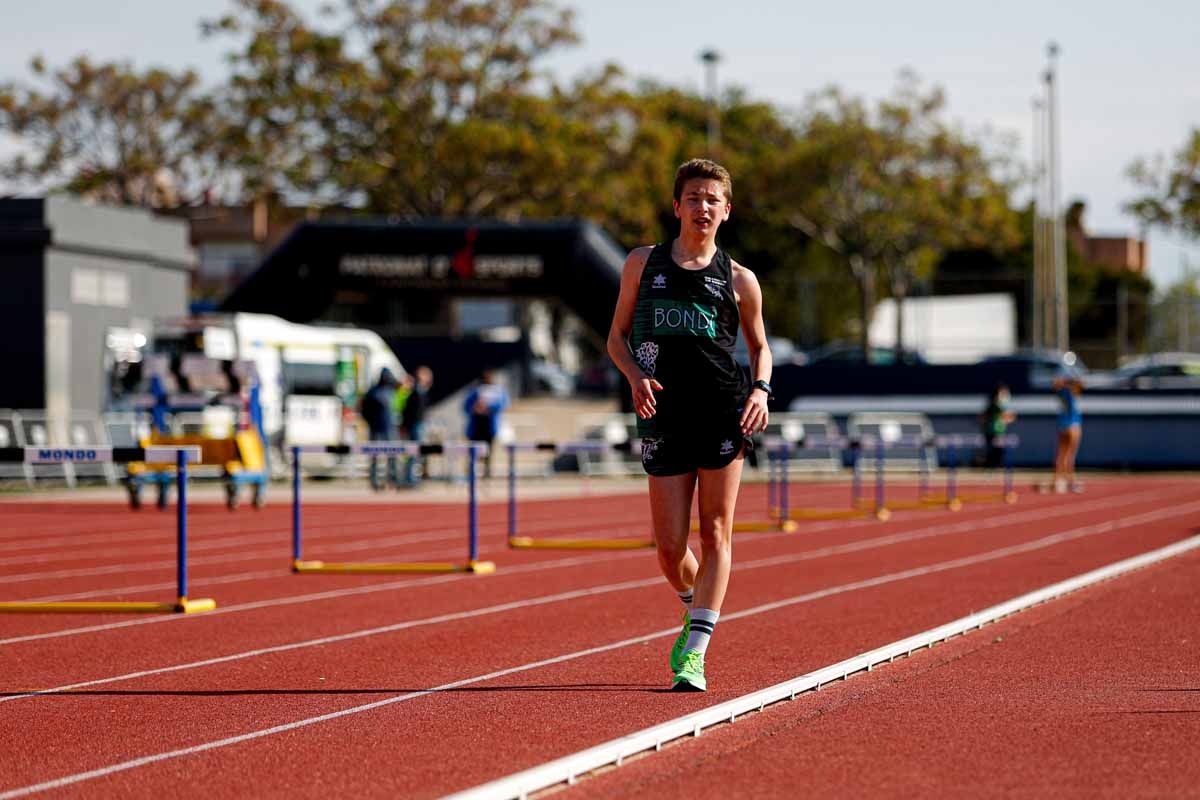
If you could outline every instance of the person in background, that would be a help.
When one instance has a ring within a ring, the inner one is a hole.
[[[360,406],[360,412],[368,427],[370,441],[390,441],[395,439],[397,435],[394,410],[395,395],[398,384],[398,380],[392,371],[386,367],[381,370],[378,381],[363,395]],[[371,487],[377,491],[383,490],[385,486],[379,474],[378,457],[371,456],[369,476]],[[398,465],[395,457],[387,457],[387,479],[394,486],[398,485]]]
[[[1052,489],[1056,493],[1064,493],[1069,490],[1074,493],[1082,493],[1082,487],[1075,479],[1075,461],[1081,440],[1082,428],[1082,416],[1079,403],[1079,397],[1082,391],[1082,383],[1076,376],[1062,375],[1054,380],[1053,388],[1062,405],[1057,418],[1057,441]]]
[[[1011,396],[1008,386],[1002,383],[996,385],[989,398],[988,403],[979,418],[985,442],[984,467],[995,468],[1003,464],[1003,448],[996,443],[997,439],[1005,434],[1008,426],[1016,420],[1016,414],[1009,409]]]
[[[404,439],[416,442],[422,442],[424,433],[424,420],[429,401],[428,397],[433,381],[433,371],[427,366],[420,366],[414,371],[410,389],[401,414],[401,432]],[[403,486],[414,487],[419,484],[417,469],[418,461],[424,462],[419,456],[410,456],[406,462]]]
[[[487,443],[488,450],[484,457],[484,477],[490,477],[491,469],[492,445],[499,427],[500,414],[509,405],[509,397],[503,386],[499,384],[496,373],[490,369],[482,374],[478,383],[466,396],[463,408],[467,417],[466,436],[469,441]]]

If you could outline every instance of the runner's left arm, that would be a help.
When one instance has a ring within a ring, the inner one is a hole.
[[[768,345],[762,315],[762,292],[756,276],[748,269],[734,262],[733,267],[733,282],[740,315],[741,330],[748,346],[752,381],[762,380],[770,384],[773,368],[773,360]],[[768,422],[767,393],[760,388],[753,388],[745,404],[740,421],[742,432],[747,435],[764,430]]]

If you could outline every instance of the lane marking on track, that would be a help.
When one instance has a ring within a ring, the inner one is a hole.
[[[64,550],[97,541],[107,544],[120,541],[169,540],[165,544],[135,547],[119,547],[86,551],[86,558],[91,559],[174,552],[174,526],[166,527],[161,527],[128,534],[101,534],[87,539],[81,538],[67,542],[51,541],[24,541],[14,545],[0,545],[0,553],[57,548],[48,553],[38,553],[0,558],[0,566],[61,562],[84,558],[74,550]],[[352,530],[343,536],[354,537],[397,529],[396,521],[380,521],[377,514],[368,519],[342,519],[335,523],[308,521],[305,526],[306,541],[334,548],[340,539],[329,532]],[[232,534],[200,534],[200,541],[191,544],[192,551],[212,550],[249,544],[266,544],[290,541],[291,531],[282,527],[289,523],[282,523],[273,530],[239,531]],[[461,520],[403,533],[380,541],[415,544],[424,542],[461,539],[465,527]],[[534,532],[587,530],[588,522],[565,522],[555,518],[538,519],[525,519],[521,525]],[[507,519],[480,522],[480,535],[506,535]],[[640,513],[613,520],[613,526],[640,526],[645,524],[645,513]]]
[[[202,615],[172,615],[152,616],[0,639],[0,646],[47,639],[109,631],[144,625],[172,623],[212,618],[220,615],[363,595],[472,579],[469,575],[450,574],[338,589],[301,595],[291,595],[219,607]],[[877,538],[885,545],[957,533],[965,533],[1070,515],[1083,511],[1097,511],[1155,499],[1154,495],[1132,493],[1127,496],[1051,509],[1038,508],[1027,512],[937,524],[908,533],[893,534]],[[593,554],[550,561],[541,561],[525,565],[507,566],[492,579],[562,567],[601,563],[620,559],[645,558],[645,554],[633,552],[602,559]],[[862,540],[857,543],[830,547],[856,547],[867,550],[875,540]],[[762,541],[772,537],[795,536],[791,534],[756,534],[753,541]],[[829,527],[845,528],[844,523],[830,522]],[[863,527],[876,523],[864,522]]]
[[[448,796],[447,800],[504,800],[527,797],[529,793],[561,784],[574,784],[580,776],[610,765],[620,766],[627,757],[661,748],[663,744],[689,736],[699,736],[704,729],[725,723],[733,724],[741,716],[780,702],[795,699],[797,695],[912,653],[1019,612],[1094,584],[1146,567],[1200,547],[1200,535],[1111,564],[1017,597],[986,609],[807,674],[631,734],[480,786]]]
[[[615,642],[500,670],[332,712],[208,742],[137,758],[31,785],[0,792],[0,800],[9,800],[64,787],[153,764],[226,747],[335,720],[470,685],[627,647],[660,638],[677,635],[677,625],[672,627]],[[1035,541],[994,550],[972,556],[949,560],[827,588],[724,615],[723,624],[802,603],[996,560],[1018,553],[1030,552],[1084,536],[1105,532],[1141,523],[1150,514],[1143,514],[1118,522],[1108,522],[1051,535]],[[993,607],[986,613],[1010,607],[1014,603],[1039,594],[1049,599],[1103,578],[1088,577],[1101,573],[1111,576],[1114,568],[1135,562],[1142,565],[1200,546],[1200,536],[1195,536],[1169,546],[1110,565]],[[834,680],[833,673],[866,657],[883,659],[882,653],[894,656],[915,640],[932,633],[928,631],[833,666],[743,698],[779,690],[801,680],[824,676],[822,683]],[[680,719],[689,719],[722,710],[722,714],[705,726],[730,719],[731,713],[723,710],[726,703]],[[967,620],[975,620],[980,614],[973,615],[932,630],[937,633]],[[1160,512],[1164,518],[1189,513],[1176,509]],[[690,728],[672,738],[690,733]],[[842,678],[851,673],[841,673],[835,677]],[[866,669],[864,664],[851,671]],[[1200,502],[1189,505],[1200,509]],[[968,627],[975,627],[985,623],[977,622]],[[1073,586],[1073,589],[1058,589],[1064,586]],[[947,638],[954,633],[948,633],[940,638]],[[678,719],[665,725],[677,724]]]
[[[0,697],[0,703],[72,691],[85,688],[228,663],[268,655],[392,633],[410,629],[447,623],[636,589],[655,588],[662,584],[661,575],[648,578],[631,580],[506,602],[489,606],[410,620],[348,632],[248,650],[207,659],[67,684],[26,693]],[[1033,549],[1040,549],[1060,542],[1152,521],[1177,514],[1160,510],[1074,529],[1037,540]],[[857,542],[831,546],[801,553],[770,557],[744,562],[737,567],[743,571],[794,563],[867,549]],[[760,611],[785,607],[791,600],[754,607]],[[1004,550],[989,551],[1009,554],[1023,551],[1024,543]],[[894,537],[880,537],[881,545],[891,544]],[[739,618],[736,612],[725,616],[726,620]],[[1200,500],[1190,506],[1200,512]]]
[[[354,539],[348,540],[306,535],[308,549],[318,549],[323,553],[345,553],[389,547],[400,549],[408,545],[439,541],[459,541],[464,535],[465,525],[456,523],[377,539]],[[280,543],[291,543],[291,530],[244,535],[236,539],[213,539],[189,545],[189,552],[220,549],[248,544],[275,544],[271,549],[225,556],[192,558],[190,563],[205,565],[272,557],[278,555]],[[39,580],[151,571],[161,569],[173,569],[176,562],[172,559],[153,562],[136,562],[0,576],[0,584],[18,583]],[[114,549],[100,553],[58,553],[0,559],[0,566],[67,561],[92,560],[99,557],[115,557],[144,554],[148,551],[174,553],[175,544],[142,549]],[[554,531],[585,531],[591,526],[590,522],[565,523],[556,519],[522,523],[522,529],[535,533]],[[481,523],[479,527],[480,539],[493,539],[497,542],[505,541],[507,526],[505,521]],[[635,520],[620,519],[610,523],[610,527],[644,528],[645,516]],[[447,551],[414,555],[412,560],[438,557]],[[395,527],[395,523],[379,523],[376,528]],[[459,554],[463,548],[458,547],[451,554]],[[172,537],[176,534],[172,529],[168,535]]]
[[[19,574],[10,576],[0,576],[0,584],[23,582],[47,579],[64,579],[105,575],[123,575],[132,572],[170,569],[175,566],[174,560],[138,564],[123,564]],[[352,542],[331,546],[327,552],[340,553],[375,551],[395,544],[399,547],[413,540],[406,535],[387,539]],[[275,555],[275,548],[269,551],[259,551],[206,558],[191,558],[192,566],[220,565],[262,559]],[[876,523],[872,520],[857,520],[850,523],[836,521],[807,527],[807,533],[839,527],[843,529],[865,527]],[[1134,502],[1169,497],[1173,492],[1165,490],[1157,493],[1145,494],[1134,492],[1125,493],[1115,496],[1128,498]],[[1083,512],[1093,509],[1097,502],[1093,501],[1047,510],[1047,515],[1061,515],[1073,509]],[[419,553],[412,560],[430,560],[458,555],[458,550]],[[35,598],[14,598],[29,602],[66,599],[62,594]],[[767,540],[790,534],[767,533],[755,536],[755,540]],[[559,523],[551,520],[541,524],[543,528],[562,527]],[[436,535],[437,539],[461,536],[461,529],[452,534]],[[119,591],[137,591],[142,587],[112,587]],[[1098,502],[1101,507],[1111,506],[1113,497]],[[275,541],[286,534],[277,533],[270,536]],[[529,525],[525,529],[537,532],[537,526]],[[159,588],[159,584],[150,584],[145,589]],[[88,596],[84,593],[74,593],[70,597]],[[100,589],[96,594],[108,594],[108,590]],[[1002,511],[1002,509],[985,509],[989,511]],[[1001,514],[985,519],[998,518]]]

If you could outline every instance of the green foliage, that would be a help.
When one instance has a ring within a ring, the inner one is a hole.
[[[1004,158],[988,154],[985,146],[949,126],[942,118],[945,100],[939,89],[925,91],[911,74],[903,74],[898,89],[872,111],[861,101],[831,88],[813,98],[807,107],[795,145],[779,165],[779,188],[771,203],[789,223],[842,255],[858,287],[860,302],[859,329],[864,352],[868,346],[867,330],[879,283],[886,283],[897,300],[906,296],[915,281],[928,278],[940,256],[950,249],[967,247],[1003,249],[1018,239],[1017,217],[1008,205],[1009,187],[1002,177]]]
[[[1130,178],[1146,193],[1126,205],[1126,210],[1133,214],[1146,225],[1177,231],[1194,238],[1200,238],[1200,128],[1194,128],[1170,162],[1160,156],[1153,160],[1142,159],[1131,165],[1128,171]]]
[[[594,220],[628,247],[669,238],[677,231],[669,197],[676,165],[706,151],[707,100],[695,93],[647,81],[632,81],[611,64],[567,85],[557,82],[542,69],[545,56],[579,41],[572,16],[547,0],[336,0],[320,18],[308,19],[284,0],[230,0],[229,14],[203,22],[202,31],[227,45],[231,74],[225,83],[203,93],[194,75],[79,62],[57,74],[48,94],[13,86],[0,87],[0,122],[25,140],[39,161],[9,164],[9,175],[130,204],[161,206],[194,202],[204,190],[220,185],[220,201],[347,207],[373,214],[514,219],[572,216]],[[871,106],[830,88],[795,115],[731,89],[720,98],[722,142],[714,156],[734,173],[734,216],[722,229],[722,244],[759,275],[766,290],[765,313],[771,331],[810,343],[864,333],[879,285],[901,298],[952,248],[1003,251],[1019,238],[1017,216],[1008,206],[1007,160],[982,138],[969,136],[944,121],[944,96],[905,74],[894,94]],[[176,196],[155,193],[163,175],[173,180]]]
[[[30,67],[39,84],[48,84],[48,88],[12,83],[0,84],[0,128],[23,140],[27,153],[20,153],[0,167],[0,176],[13,182],[44,185],[101,200],[127,205],[170,206],[189,201],[204,190],[213,166],[197,155],[213,117],[213,103],[200,91],[198,76],[190,70],[178,73],[158,67],[140,71],[125,63],[93,63],[82,55],[63,68],[50,72],[40,58],[33,59]]]

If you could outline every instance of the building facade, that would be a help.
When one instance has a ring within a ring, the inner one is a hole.
[[[0,333],[5,343],[4,379],[0,381],[0,408],[45,410],[51,420],[66,420],[72,412],[102,413],[105,409],[114,362],[141,337],[149,337],[154,319],[187,314],[189,286],[194,265],[186,221],[161,218],[147,211],[94,205],[64,195],[44,198],[0,199],[0,278],[7,291],[0,293]]]

